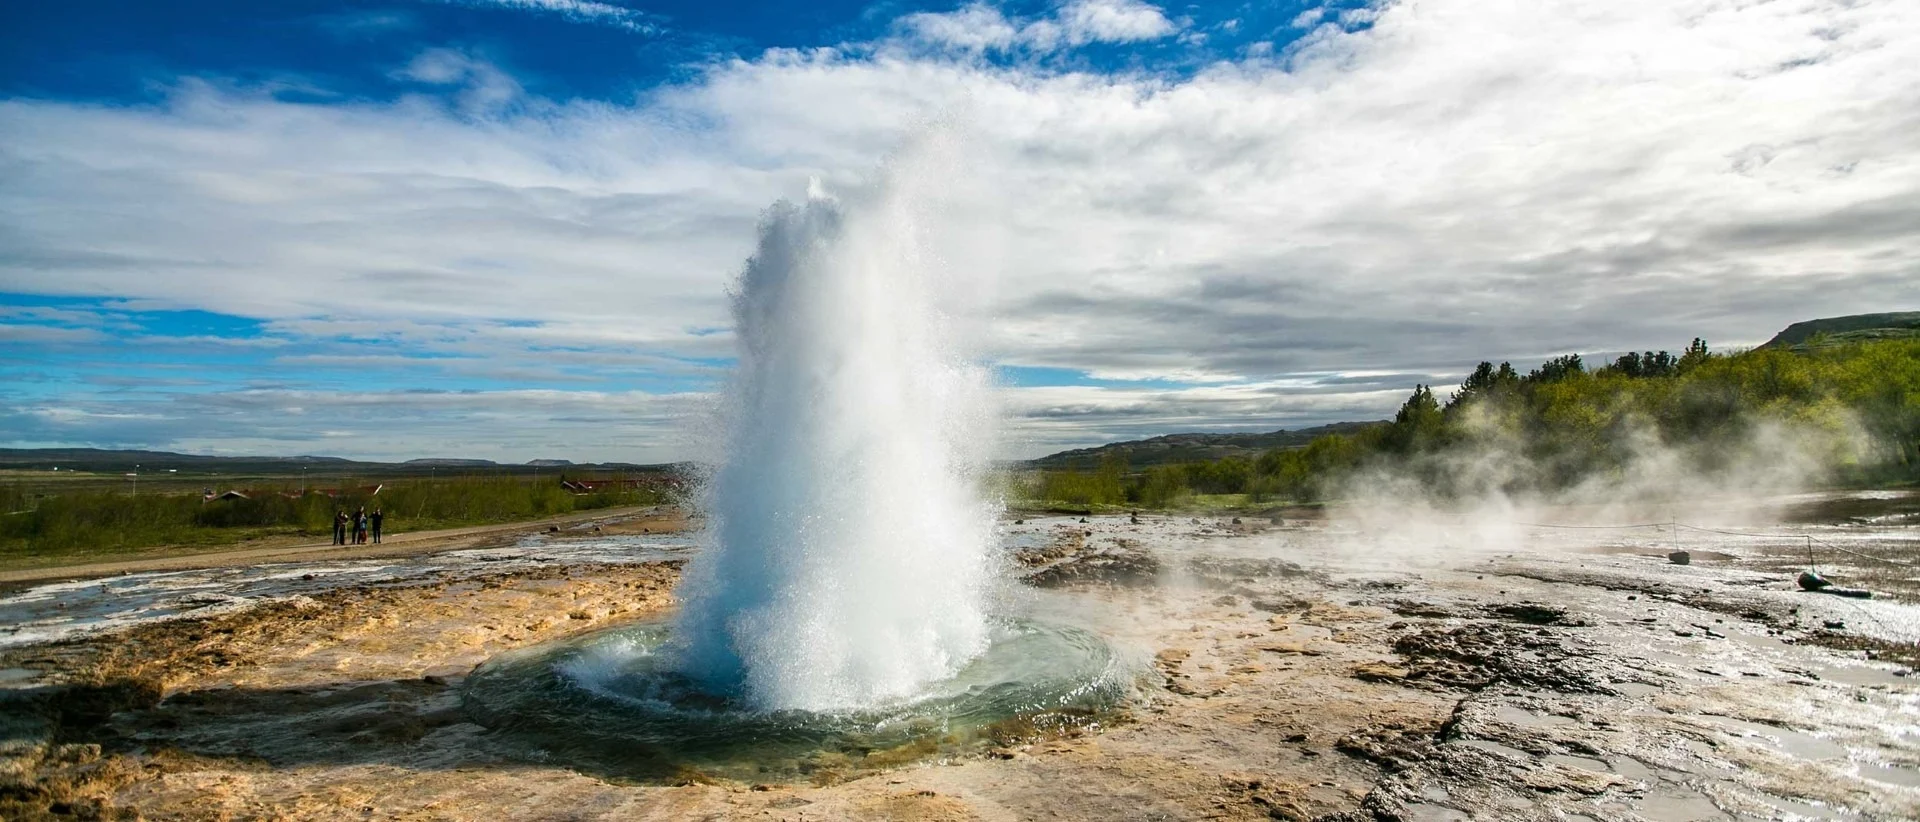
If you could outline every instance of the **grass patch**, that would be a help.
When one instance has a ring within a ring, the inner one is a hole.
[[[248,487],[245,499],[204,500],[199,493],[157,493],[82,487],[27,490],[22,484],[0,485],[0,504],[11,513],[0,514],[0,566],[52,565],[85,557],[133,555],[154,548],[214,549],[268,538],[330,539],[335,511],[383,510],[385,534],[515,522],[619,506],[658,504],[671,500],[667,485],[608,485],[591,494],[572,494],[554,477],[474,476],[443,478],[403,478],[364,488],[345,481],[333,496],[305,492],[297,485]]]

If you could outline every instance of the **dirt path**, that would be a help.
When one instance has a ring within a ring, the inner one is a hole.
[[[323,554],[328,559],[358,559],[415,555],[468,546],[478,538],[545,531],[549,528],[625,519],[663,511],[661,519],[683,521],[683,517],[658,506],[630,506],[594,510],[538,520],[446,529],[385,534],[382,543],[343,547],[318,542],[232,550],[214,551],[0,571],[0,585],[99,577],[130,573],[214,568],[268,562],[291,561]]]

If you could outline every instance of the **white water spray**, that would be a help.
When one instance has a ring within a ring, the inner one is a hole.
[[[763,709],[840,710],[907,698],[952,673],[986,646],[988,632],[984,602],[993,564],[989,553],[995,510],[981,498],[979,484],[992,429],[987,374],[959,351],[953,318],[942,312],[942,271],[927,253],[919,199],[895,182],[834,200],[813,190],[804,204],[779,203],[768,211],[732,301],[740,358],[724,411],[725,453],[708,487],[711,545],[691,563],[679,592],[684,605],[675,630],[681,671]]]

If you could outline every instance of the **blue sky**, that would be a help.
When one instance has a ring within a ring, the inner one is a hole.
[[[532,93],[549,98],[626,102],[662,84],[693,79],[712,62],[755,58],[769,49],[799,49],[874,42],[895,30],[900,19],[917,12],[952,12],[956,3],[856,2],[763,3],[499,2],[200,2],[156,3],[81,1],[57,4],[16,4],[5,12],[7,27],[0,37],[0,94],[117,103],[151,102],[178,76],[207,77],[246,87],[270,87],[287,99],[333,102],[391,100],[423,89],[395,72],[427,48],[450,48],[478,55],[510,71]],[[1050,68],[1101,71],[1132,69],[1179,74],[1221,59],[1254,42],[1286,43],[1307,33],[1290,22],[1316,3],[1229,3],[1168,7],[1163,14],[1181,17],[1196,37],[1113,43],[1100,42],[1038,56]],[[1057,3],[1023,2],[995,6],[1012,18],[1045,18]],[[1001,63],[1036,57],[1001,52]]]
[[[523,0],[444,2],[82,2],[0,10],[0,269],[0,446],[86,445],[235,453],[667,460],[696,454],[707,409],[734,360],[725,298],[767,205],[810,189],[860,187],[933,129],[966,146],[941,195],[954,225],[950,264],[978,283],[982,354],[1000,370],[1010,456],[1180,430],[1263,430],[1384,416],[1416,381],[1446,383],[1484,357],[1530,362],[1560,353],[1758,342],[1795,319],[1880,309],[1914,294],[1920,163],[1913,7],[1888,0],[1757,8],[1719,0],[1561,0],[1512,9],[1462,1],[1154,5],[1140,0],[1003,3],[655,3]]]

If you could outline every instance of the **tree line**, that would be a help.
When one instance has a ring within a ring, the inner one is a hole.
[[[1657,452],[1681,469],[1706,475],[1766,456],[1768,446],[1794,450],[1797,459],[1810,455],[1821,478],[1855,485],[1920,481],[1920,339],[1894,339],[1792,349],[1771,347],[1722,354],[1698,338],[1677,354],[1666,351],[1631,352],[1592,368],[1579,354],[1555,357],[1522,374],[1509,363],[1480,362],[1443,401],[1429,385],[1417,385],[1391,420],[1352,433],[1323,435],[1302,447],[1275,448],[1252,458],[1236,457],[1132,469],[1121,451],[1110,452],[1097,469],[1044,471],[1025,477],[1013,493],[1041,503],[1165,507],[1210,495],[1245,495],[1248,502],[1312,502],[1340,495],[1352,479],[1378,470],[1413,479],[1439,495],[1499,490],[1552,492],[1627,470]],[[1466,470],[1467,458],[1492,453],[1504,461],[1497,472]]]

